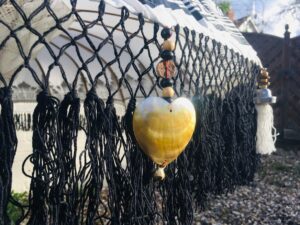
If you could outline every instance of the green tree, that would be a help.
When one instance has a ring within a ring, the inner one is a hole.
[[[229,1],[221,1],[223,2],[219,2],[218,5],[219,7],[225,15],[230,11],[231,7],[231,5]]]

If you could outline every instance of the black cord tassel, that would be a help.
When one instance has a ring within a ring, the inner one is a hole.
[[[224,101],[223,104],[222,126],[222,135],[225,142],[225,149],[224,154],[227,172],[227,176],[226,189],[229,191],[233,191],[233,189],[239,182],[240,178],[238,169],[238,153],[239,155],[237,148],[236,125],[236,105],[234,104],[233,97],[229,95]]]
[[[105,166],[104,157],[104,150],[103,135],[104,125],[106,118],[104,111],[104,103],[97,95],[93,88],[87,95],[84,103],[84,107],[85,115],[87,119],[86,130],[87,139],[86,142],[85,149],[88,153],[90,161],[90,178],[86,184],[86,195],[88,201],[87,206],[86,224],[105,224],[109,221],[105,218],[109,217],[108,213],[108,209],[106,203],[101,196],[103,189],[104,181],[105,177],[104,170],[105,172],[104,164]],[[97,214],[99,210],[101,213]]]
[[[13,117],[13,106],[11,96],[11,90],[6,87],[0,89],[0,109],[1,107],[0,116],[0,192],[1,190],[0,199],[0,225],[10,224],[10,219],[7,214],[7,206],[11,196],[12,174],[12,168],[14,157],[16,152],[17,142],[16,132]]]
[[[254,179],[254,174],[256,170],[257,164],[257,157],[255,143],[255,136],[248,134],[255,134],[256,130],[254,126],[256,117],[255,115],[254,104],[250,99],[245,98],[243,99],[239,98],[237,103],[236,128],[236,134],[238,142],[236,143],[238,144],[239,160],[238,168],[240,173],[239,175],[240,179],[239,184],[242,185],[246,185]],[[245,93],[248,90],[244,90]]]
[[[122,160],[124,153],[124,149],[125,141],[122,134],[122,130],[119,121],[113,102],[113,98],[109,98],[106,103],[106,106],[104,112],[105,116],[104,131],[103,133],[104,137],[104,154],[103,156],[105,160],[106,176],[108,187],[109,196],[108,197],[108,205],[110,212],[112,225],[117,224],[125,224],[121,222],[124,218],[124,212],[128,206],[128,200],[132,193],[128,175],[126,173]]]
[[[193,102],[196,112],[196,126],[191,144],[191,148],[188,153],[189,153],[188,158],[194,160],[190,160],[189,168],[192,173],[191,177],[193,189],[194,197],[196,201],[196,205],[200,206],[200,209],[204,209],[206,205],[207,194],[210,192],[214,185],[212,182],[211,167],[214,163],[212,160],[211,150],[209,145],[207,142],[207,136],[208,124],[207,111],[209,110],[208,103],[209,99],[200,95],[198,95],[193,97]]]
[[[53,193],[52,194],[53,200],[56,204],[56,208],[54,208],[54,218],[58,218],[55,224],[61,221],[62,224],[78,224],[80,214],[78,211],[80,195],[79,191],[80,183],[79,184],[78,170],[76,162],[78,152],[77,147],[77,141],[79,126],[80,101],[75,92],[69,92],[65,97],[61,103],[58,114],[58,128],[59,148],[57,153],[58,155],[57,161],[59,169],[59,179],[57,180],[56,187],[52,189]]]
[[[133,131],[133,113],[135,109],[136,103],[136,99],[131,98],[128,104],[126,112],[122,120],[122,124],[124,129],[124,133],[126,137],[126,142],[124,150],[126,153],[127,170],[128,176],[130,180],[130,186],[131,196],[128,201],[127,207],[124,214],[124,224],[155,224],[156,200],[155,201],[154,183],[153,176],[154,166],[152,161],[142,152],[137,143]]]
[[[37,105],[33,114],[33,140],[32,138],[33,153],[28,157],[33,165],[33,171],[31,176],[31,180],[29,196],[29,201],[30,207],[28,212],[29,218],[28,224],[31,225],[50,224],[49,218],[51,214],[55,203],[51,192],[56,186],[57,180],[60,175],[59,170],[58,155],[59,139],[57,133],[57,120],[59,101],[55,97],[49,96],[47,92],[43,91],[37,95]]]

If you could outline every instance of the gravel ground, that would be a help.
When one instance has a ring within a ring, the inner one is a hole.
[[[240,225],[244,224],[271,225],[300,225],[300,147],[291,147],[284,150],[278,149],[276,153],[270,156],[263,156],[261,159],[261,165],[256,175],[255,180],[250,186],[243,186],[239,187],[232,193],[212,198],[209,202],[207,210],[195,215],[195,225],[206,225]]]

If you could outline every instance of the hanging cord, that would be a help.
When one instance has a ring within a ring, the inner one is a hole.
[[[227,165],[225,161],[224,155],[225,149],[225,141],[223,137],[223,132],[221,131],[222,111],[222,103],[221,98],[213,94],[209,96],[209,103],[208,105],[210,109],[208,113],[209,128],[207,132],[208,132],[208,143],[210,143],[212,154],[212,162],[211,167],[212,183],[214,183],[214,187],[211,187],[212,193],[217,194],[222,194],[225,190],[226,184],[228,181],[228,177],[226,173],[227,169]]]
[[[236,105],[234,101],[234,94],[230,93],[232,94],[228,94],[227,98],[224,100],[223,105],[223,110],[222,127],[223,135],[225,142],[225,149],[224,153],[226,168],[226,187],[228,191],[232,191],[237,183],[237,181],[239,178],[239,173],[237,165],[238,161],[237,160],[237,154],[240,154],[237,152],[237,148],[236,125]]]
[[[58,148],[57,123],[57,118],[59,103],[58,99],[48,95],[47,91],[41,91],[37,97],[37,105],[33,114],[33,137],[32,141],[33,153],[28,158],[33,165],[29,195],[29,203],[30,205],[28,213],[29,217],[28,224],[32,225],[49,224],[49,217],[52,213],[54,205],[53,192],[53,188],[55,188],[57,180],[55,180],[59,177]]]
[[[104,166],[105,164],[103,154],[104,156],[104,148],[103,137],[104,123],[106,119],[106,116],[104,112],[104,103],[97,95],[94,89],[91,89],[88,93],[86,98],[84,102],[84,109],[87,120],[86,133],[87,137],[85,148],[88,153],[90,159],[90,163],[91,177],[86,184],[86,192],[88,200],[87,207],[87,213],[86,224],[90,224],[99,223],[104,224],[109,221],[108,209],[104,201],[101,197],[101,194],[103,190],[104,181],[105,177],[105,170]],[[102,213],[98,214],[98,209]]]
[[[129,101],[126,112],[122,120],[122,124],[126,137],[126,144],[124,150],[126,153],[127,170],[130,180],[132,195],[128,203],[128,207],[125,212],[126,224],[154,224],[155,220],[156,203],[154,189],[154,184],[153,175],[154,167],[153,163],[149,159],[142,151],[139,147],[136,141],[133,131],[133,113],[135,109],[136,105],[136,100],[133,96]]]
[[[254,117],[246,110],[247,104],[247,102],[242,103],[241,101],[243,101],[239,96],[237,99],[236,106],[237,107],[236,126],[237,147],[238,159],[238,163],[237,167],[239,172],[238,180],[236,182],[240,185],[245,185],[249,183],[253,179],[252,175],[254,175],[252,171],[253,171],[252,165],[251,165],[253,161],[251,152],[254,148],[251,148],[251,143],[249,140],[248,135],[248,131],[249,127],[251,130],[251,124],[249,120],[250,119]]]
[[[58,121],[58,128],[59,148],[57,153],[58,155],[58,166],[60,170],[59,176],[57,180],[56,186],[53,190],[52,197],[55,198],[56,206],[53,213],[58,220],[54,222],[59,224],[59,221],[64,224],[78,224],[78,219],[79,215],[77,211],[78,204],[79,190],[77,166],[76,167],[77,149],[77,141],[79,126],[79,122],[80,100],[74,90],[66,94],[60,105],[59,109],[57,123]]]
[[[196,121],[197,121],[191,147],[190,148],[188,158],[195,159],[190,162],[189,166],[191,173],[191,177],[193,189],[193,193],[195,194],[196,205],[201,209],[205,208],[207,200],[207,195],[212,189],[214,185],[212,180],[211,169],[211,164],[213,164],[211,152],[207,143],[207,135],[208,125],[207,110],[209,109],[208,104],[208,99],[204,97],[199,93],[193,97],[193,103],[196,110]]]
[[[13,117],[13,106],[11,97],[11,92],[10,88],[4,87],[0,89],[0,109],[1,107],[0,116],[0,188],[1,192],[0,199],[0,225],[10,224],[10,219],[7,213],[7,208],[9,201],[11,197],[12,179],[12,167],[16,150],[17,144],[17,140]],[[20,207],[20,205],[17,206]]]
[[[112,224],[119,224],[121,223],[125,208],[121,207],[128,204],[128,198],[130,195],[129,181],[127,176],[125,170],[122,165],[122,155],[123,147],[125,142],[122,136],[121,126],[118,122],[118,117],[113,103],[113,99],[109,97],[106,104],[104,111],[106,118],[104,125],[104,155],[106,170],[106,178],[108,186],[109,195],[108,200],[108,205],[110,212],[111,216]]]

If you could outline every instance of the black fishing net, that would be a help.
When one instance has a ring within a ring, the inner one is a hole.
[[[88,11],[78,10],[76,1],[71,1],[72,9],[65,16],[57,18],[48,1],[43,1],[37,9],[27,17],[17,0],[0,3],[0,9],[10,4],[23,20],[22,25],[13,28],[4,20],[0,18],[0,25],[9,30],[8,35],[1,38],[0,52],[11,39],[18,45],[18,55],[23,61],[8,78],[1,74],[0,107],[0,225],[11,224],[7,209],[8,204],[14,204],[22,213],[16,222],[33,225],[112,224],[193,224],[193,215],[196,210],[204,209],[208,196],[222,194],[233,190],[238,185],[244,185],[252,181],[256,169],[257,157],[255,150],[256,116],[253,100],[259,67],[251,61],[208,37],[185,28],[175,27],[173,37],[176,42],[175,59],[178,74],[173,78],[176,95],[190,97],[195,107],[197,116],[196,128],[192,140],[178,159],[166,168],[166,180],[158,181],[153,179],[154,164],[140,149],[133,134],[132,119],[136,104],[144,98],[151,95],[160,95],[159,77],[155,69],[160,57],[162,39],[160,35],[161,26],[146,20],[141,16],[130,15],[126,8],[118,9],[118,23],[111,25],[106,13],[104,1],[100,1],[95,17],[88,21],[81,16]],[[22,164],[31,164],[33,168],[31,173],[23,172],[30,180],[28,204],[24,205],[16,201],[11,194],[13,174],[12,169],[18,141],[16,135],[17,131],[32,132],[32,151]],[[13,113],[14,95],[18,90],[14,85],[18,75],[24,71],[35,81],[37,88],[35,111],[29,113]],[[42,10],[46,10],[56,23],[46,31],[40,34],[33,26],[31,22]],[[44,74],[35,65],[36,59],[32,49],[41,44],[50,62]],[[57,79],[52,72],[56,67],[58,76],[65,82],[65,95],[63,99],[58,98],[51,88],[52,80]],[[37,36],[28,53],[24,52],[18,33],[23,29]],[[64,40],[59,47],[46,38],[55,29],[61,30],[60,37]],[[119,114],[116,101],[121,92],[125,95],[125,111]],[[106,37],[97,40],[88,30],[100,26]],[[60,25],[71,18],[80,25],[75,29],[68,29]],[[63,60],[64,54],[78,59],[76,67],[70,69],[70,65]],[[125,26],[130,17],[135,20],[134,32],[129,32]],[[102,49],[111,45],[110,59],[104,61]],[[78,148],[79,132],[84,132],[85,142],[83,149]],[[83,56],[81,50],[84,46],[83,41],[91,49],[88,57]],[[121,33],[124,40],[122,47],[116,44],[117,32]],[[81,90],[80,80],[85,82],[86,93]],[[89,66],[96,63],[99,69],[95,71]],[[135,43],[137,36],[144,44]],[[73,55],[67,54],[70,48],[74,49]],[[112,74],[116,74],[114,81],[110,83]],[[126,52],[127,62],[121,55]],[[147,63],[140,64],[141,58]],[[149,77],[152,83],[146,82]],[[108,94],[102,95],[102,90]]]

